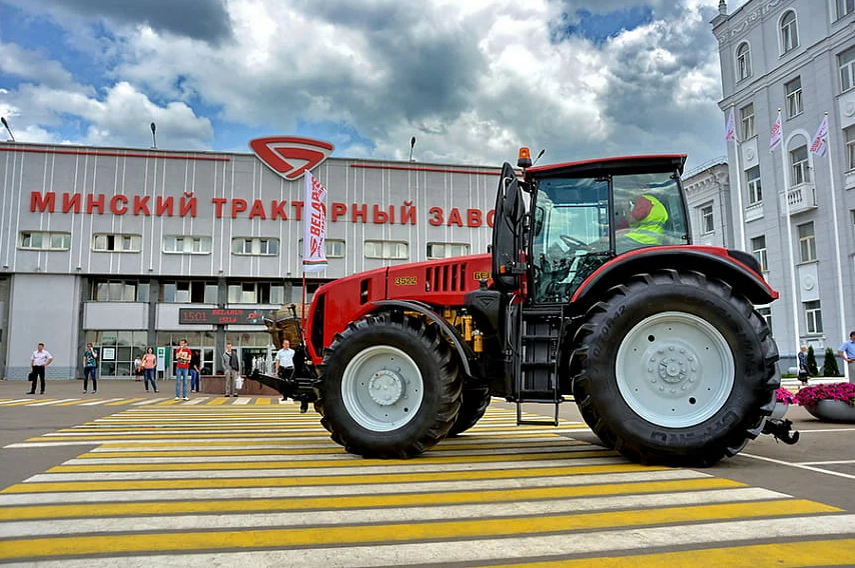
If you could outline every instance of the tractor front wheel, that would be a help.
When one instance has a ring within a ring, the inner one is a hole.
[[[456,362],[447,343],[436,326],[415,318],[385,314],[364,318],[350,324],[334,341],[325,354],[317,404],[321,412],[323,425],[330,431],[332,439],[345,447],[347,451],[367,457],[388,458],[407,458],[424,452],[446,436],[456,419],[461,402],[461,379],[458,374]]]
[[[746,299],[724,282],[707,278],[702,273],[669,271],[638,275],[630,283],[612,289],[609,296],[589,309],[586,322],[577,330],[572,364],[577,373],[574,380],[574,394],[584,420],[605,444],[640,462],[708,466],[725,456],[733,456],[761,431],[763,419],[771,412],[774,393],[780,382],[774,367],[779,355],[767,324]]]

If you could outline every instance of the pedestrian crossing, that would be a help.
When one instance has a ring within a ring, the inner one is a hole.
[[[283,401],[278,397],[227,397],[210,395],[194,397],[188,401],[180,400],[176,401],[173,397],[128,397],[106,398],[85,397],[77,398],[62,398],[58,399],[41,397],[37,398],[32,397],[15,399],[11,398],[0,398],[0,407],[9,406],[22,406],[35,407],[58,406],[147,406],[151,405],[168,406],[176,405],[185,406],[208,405],[208,406],[235,405],[241,406],[245,405],[266,406],[285,404],[290,405],[294,403],[290,401]]]
[[[476,427],[412,460],[372,460],[348,454],[330,440],[314,413],[300,414],[295,404],[162,405],[155,403],[128,407],[112,415],[6,446],[11,449],[77,444],[85,447],[80,455],[0,491],[0,563],[62,567],[139,566],[406,566],[675,566],[682,565],[761,566],[846,565],[855,557],[855,516],[838,508],[713,476],[713,472],[635,464],[578,436],[585,424],[563,421],[557,429],[516,425],[516,412],[492,406]]]

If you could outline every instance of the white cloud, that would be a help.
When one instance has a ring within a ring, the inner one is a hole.
[[[104,90],[103,97],[93,97],[83,93],[38,85],[24,84],[18,89],[0,95],[0,109],[13,119],[17,141],[56,143],[62,140],[82,144],[146,147],[151,145],[150,121],[157,124],[159,146],[168,148],[207,149],[214,132],[209,119],[196,116],[193,110],[183,102],[172,102],[161,106],[154,103],[145,95],[126,82],[121,82]],[[67,139],[58,133],[63,125],[84,128],[86,132],[78,138]]]
[[[331,0],[321,3],[304,0],[226,0],[232,40],[213,45],[151,26],[151,16],[132,26],[124,16],[109,49],[118,63],[108,71],[115,84],[100,97],[68,94],[65,89],[34,90],[31,96],[49,106],[42,127],[66,112],[92,124],[85,140],[98,143],[148,145],[148,121],[158,122],[158,136],[173,128],[175,145],[193,148],[210,143],[211,124],[191,109],[201,101],[224,119],[273,132],[292,133],[302,123],[346,124],[361,136],[336,142],[339,155],[406,158],[410,136],[417,135],[416,155],[422,160],[492,164],[514,157],[518,145],[547,149],[550,162],[602,155],[689,151],[690,161],[701,162],[721,153],[720,85],[717,52],[708,21],[715,13],[718,0],[602,0],[595,4],[574,0],[493,1]],[[557,43],[552,34],[564,10],[572,14],[581,7],[600,14],[644,4],[653,9],[654,21],[596,45],[576,35]],[[157,105],[151,100],[175,102]]]

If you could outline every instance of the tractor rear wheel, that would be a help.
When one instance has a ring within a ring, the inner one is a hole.
[[[779,355],[767,324],[746,299],[722,281],[713,280],[700,273],[668,270],[635,276],[628,284],[613,288],[606,298],[589,309],[586,321],[575,334],[573,356],[574,394],[584,420],[604,443],[632,459],[646,463],[705,466],[739,452],[749,440],[757,436],[774,405],[774,390],[781,384],[774,367]]]
[[[478,387],[476,388],[464,388],[462,395],[462,403],[457,417],[449,432],[448,436],[455,436],[473,427],[483,416],[491,401],[491,397],[489,387]]]
[[[422,453],[445,437],[454,423],[461,403],[461,379],[458,374],[456,361],[437,327],[420,319],[391,314],[365,317],[350,324],[334,341],[324,356],[318,403],[324,427],[330,431],[332,439],[345,447],[347,451],[367,457],[386,458],[407,458]]]

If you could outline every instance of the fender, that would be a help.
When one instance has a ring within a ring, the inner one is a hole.
[[[474,376],[471,370],[471,362],[475,360],[475,354],[457,330],[452,326],[441,316],[432,310],[430,306],[421,302],[414,301],[394,300],[373,301],[373,305],[379,307],[392,307],[404,309],[410,311],[418,312],[439,326],[442,330],[451,340],[456,350],[465,374],[470,377]]]
[[[581,302],[581,305],[587,305],[608,288],[636,274],[662,269],[670,269],[694,270],[726,282],[742,294],[755,305],[764,305],[776,300],[780,295],[762,277],[744,262],[732,256],[723,247],[683,246],[645,248],[622,255],[605,263],[586,279],[572,297],[571,303]]]

